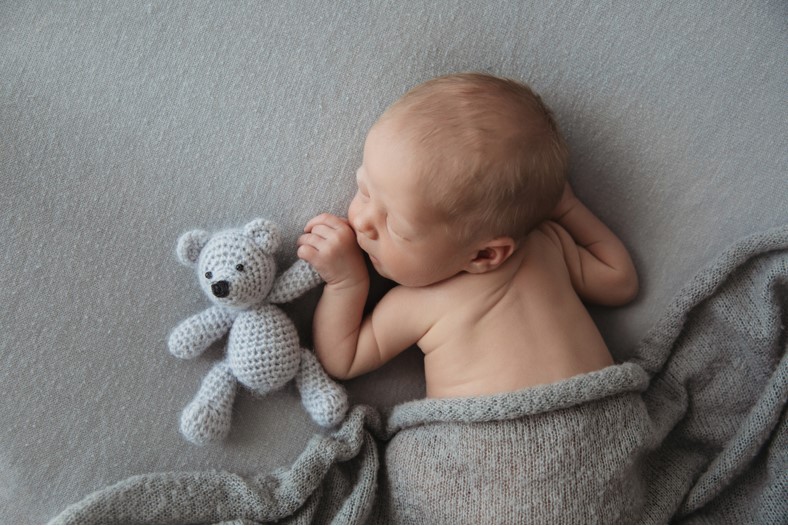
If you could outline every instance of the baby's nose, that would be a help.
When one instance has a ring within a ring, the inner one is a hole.
[[[374,226],[374,223],[370,215],[361,213],[363,214],[355,214],[351,221],[352,228],[358,233],[360,233],[373,240],[377,239],[377,232]]]

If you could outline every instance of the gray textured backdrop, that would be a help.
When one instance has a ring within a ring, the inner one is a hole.
[[[366,130],[383,108],[413,84],[446,72],[481,70],[529,81],[552,106],[572,148],[572,179],[577,192],[630,246],[642,278],[642,293],[633,306],[592,310],[617,357],[624,358],[684,281],[728,244],[747,234],[788,221],[788,152],[786,96],[788,41],[788,5],[785,1],[597,2],[406,1],[402,2],[31,2],[0,0],[0,302],[0,522],[42,522],[91,491],[130,475],[153,471],[218,468],[245,473],[272,469],[292,461],[315,430],[291,389],[262,400],[244,395],[237,406],[233,431],[226,444],[199,449],[187,444],[177,434],[177,418],[220,348],[193,362],[179,362],[165,352],[166,333],[181,319],[207,306],[192,274],[174,261],[173,244],[182,230],[237,225],[259,215],[275,219],[285,228],[287,240],[280,263],[293,262],[296,236],[308,218],[324,210],[342,214],[349,200]],[[421,395],[420,356],[412,351],[379,372],[349,383],[354,399],[385,405]],[[290,307],[306,342],[316,292]]]

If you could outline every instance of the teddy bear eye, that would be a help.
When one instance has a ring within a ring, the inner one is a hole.
[[[237,271],[242,272],[243,272],[245,267],[244,266],[243,264],[239,264],[235,267]]]
[[[211,279],[213,276],[212,272],[206,272],[205,274],[205,278],[207,279]]]

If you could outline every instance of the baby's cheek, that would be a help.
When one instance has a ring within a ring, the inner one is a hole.
[[[349,205],[347,213],[348,219],[351,225],[352,226],[357,215],[358,209],[358,205],[359,195],[357,191],[355,195]]]

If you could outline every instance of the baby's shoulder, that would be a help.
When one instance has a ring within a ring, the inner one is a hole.
[[[521,263],[518,269],[518,284],[531,288],[534,281],[566,281],[568,277],[568,272],[563,245],[565,238],[570,238],[568,233],[557,223],[550,221],[546,221],[539,225],[524,239],[521,247],[522,255]]]
[[[387,309],[393,309],[399,311],[406,311],[418,316],[425,316],[425,313],[434,312],[436,302],[441,298],[440,292],[436,291],[436,287],[432,286],[420,287],[410,287],[402,285],[397,285],[385,294],[378,304],[378,306],[385,305]]]
[[[414,312],[419,316],[430,318],[439,318],[446,310],[450,310],[454,304],[471,302],[474,295],[470,292],[478,287],[478,275],[462,273],[442,281],[421,287],[410,287],[399,285],[389,291],[386,296],[389,301]]]
[[[536,227],[522,240],[521,249],[524,255],[524,263],[532,265],[537,264],[552,265],[563,259],[563,255],[562,238],[568,236],[568,233],[558,224],[552,221],[545,221]]]
[[[562,226],[552,220],[548,220],[542,222],[529,233],[525,239],[525,245],[538,245],[547,246],[556,250],[561,251],[561,237],[568,234]]]

